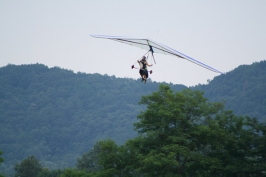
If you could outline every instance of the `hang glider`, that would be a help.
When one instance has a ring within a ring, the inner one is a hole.
[[[213,68],[207,65],[188,56],[171,48],[159,43],[149,39],[143,38],[135,38],[118,36],[98,35],[90,35],[93,37],[97,38],[101,38],[108,39],[120,42],[126,44],[144,49],[151,53],[154,59],[153,53],[158,53],[168,55],[176,56],[180,58],[185,59],[198,65],[212,71],[217,73],[224,74],[224,73]]]

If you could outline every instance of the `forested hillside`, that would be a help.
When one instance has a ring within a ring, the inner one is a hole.
[[[225,101],[226,108],[232,110],[239,115],[247,115],[251,117],[255,117],[261,121],[261,122],[265,122],[266,118],[266,61],[260,61],[262,62],[257,62],[250,65],[242,65],[232,71],[220,76],[216,77],[212,80],[206,85],[198,85],[192,89],[201,90],[205,92],[205,96],[212,101]]]
[[[1,168],[9,171],[13,170],[14,165],[29,155],[33,155],[40,159],[43,165],[50,168],[61,168],[76,165],[76,159],[89,150],[97,140],[111,138],[120,144],[137,135],[133,128],[133,122],[135,122],[137,114],[143,109],[138,103],[142,95],[149,94],[158,89],[159,83],[149,81],[146,85],[137,80],[117,78],[113,76],[79,73],[76,74],[71,71],[58,68],[59,67],[49,68],[41,64],[35,64],[33,65],[10,65],[0,68],[0,136],[0,149],[3,153],[4,162],[1,166]],[[180,90],[186,87],[182,85],[172,85],[173,90]]]
[[[154,82],[150,81],[146,84],[141,83],[140,80],[136,80],[127,78],[117,78],[113,76],[94,74],[77,73],[56,67],[50,68],[41,64],[34,64],[32,65],[10,65],[0,68],[0,149],[3,153],[1,156],[4,160],[0,167],[1,171],[13,171],[14,165],[29,156],[33,155],[40,160],[43,166],[53,169],[75,166],[78,157],[87,152],[92,148],[96,141],[109,138],[120,144],[131,138],[136,137],[137,133],[134,129],[133,123],[137,121],[137,116],[141,111],[147,108],[138,104],[141,97],[156,91],[161,83]],[[198,85],[190,89],[205,91],[204,96],[213,101],[226,101],[225,105],[226,109],[230,109],[239,115],[248,115],[252,117],[257,117],[261,122],[265,121],[266,113],[266,61],[262,61],[254,64],[240,66],[234,70],[222,75],[216,77],[206,85]],[[178,91],[188,88],[183,85],[178,85],[168,84],[172,90]]]
[[[168,85],[160,85],[158,91],[142,97],[140,103],[147,108],[137,116],[138,120],[134,125],[139,134],[135,138],[131,138],[121,145],[110,139],[98,141],[89,152],[83,154],[81,158],[78,158],[76,167],[65,169],[51,170],[44,168],[37,158],[30,156],[19,163],[15,165],[15,176],[24,177],[155,177],[173,177],[177,176],[188,177],[204,177],[208,176],[230,177],[234,176],[239,177],[261,177],[266,176],[265,170],[266,166],[266,151],[265,147],[266,133],[266,124],[257,123],[257,120],[246,116],[235,116],[232,111],[224,109],[223,103],[215,102],[210,102],[203,96],[203,92],[197,90],[185,89],[179,92],[172,91]]]

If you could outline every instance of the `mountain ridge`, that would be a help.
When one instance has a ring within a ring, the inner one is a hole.
[[[125,141],[137,135],[133,127],[133,123],[137,121],[136,117],[145,108],[138,105],[141,96],[149,94],[157,90],[160,84],[167,84],[150,81],[146,84],[141,83],[139,79],[119,78],[112,76],[96,74],[76,73],[70,70],[62,69],[58,67],[49,68],[42,64],[33,64],[29,65],[9,65],[0,68],[0,109],[1,113],[0,122],[0,149],[3,153],[4,163],[0,166],[7,171],[12,171],[15,164],[30,155],[33,155],[40,159],[43,164],[49,168],[63,168],[75,165],[77,157],[86,152],[91,148],[96,141],[110,138],[121,144]],[[203,85],[200,84],[193,87],[187,87],[183,85],[173,84],[168,84],[174,91],[180,91],[187,88],[195,90],[201,90],[210,101],[215,102],[219,102],[226,101],[225,105],[226,109],[230,109],[240,115],[245,115],[253,117],[257,117],[259,121],[264,122],[266,113],[266,60],[248,65],[243,65],[223,75],[217,76],[207,84]]]

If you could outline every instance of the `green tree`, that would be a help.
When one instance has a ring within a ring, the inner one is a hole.
[[[247,117],[237,117],[230,111],[223,111],[223,103],[211,103],[204,97],[202,92],[198,91],[185,90],[175,93],[167,86],[161,85],[158,92],[142,97],[140,104],[147,105],[147,110],[143,112],[138,116],[139,122],[135,123],[135,127],[142,136],[130,142],[134,150],[138,149],[138,165],[137,169],[145,176],[240,176],[246,176],[255,175],[254,168],[254,161],[256,164],[257,154],[253,151],[264,144],[256,145],[253,140],[259,138],[262,131],[259,131],[254,128],[258,125],[255,120]],[[263,171],[257,172],[261,175]]]
[[[115,176],[119,177],[130,176],[130,171],[128,167],[129,163],[128,162],[128,158],[127,151],[125,147],[126,146],[119,146],[112,140],[107,140],[103,141],[99,141],[101,150],[99,156],[99,162],[102,166],[102,170],[98,173],[96,174],[102,177],[108,177]]]
[[[84,171],[77,170],[73,169],[65,169],[63,173],[62,173],[60,177],[89,177],[91,176]]]
[[[101,151],[100,144],[100,142],[96,142],[94,146],[88,153],[83,154],[81,158],[78,158],[76,167],[77,167],[78,170],[81,170],[89,172],[96,172],[103,168],[101,166],[99,163],[99,155]]]
[[[202,92],[197,91],[193,92],[189,90],[185,90],[181,92],[174,94],[172,90],[167,86],[161,85],[159,91],[147,96],[142,97],[140,104],[147,105],[147,110],[138,116],[139,122],[135,124],[136,129],[143,135],[140,148],[142,157],[140,159],[144,165],[140,166],[140,171],[150,176],[165,176],[183,174],[187,171],[193,161],[203,160],[200,154],[196,154],[197,148],[199,148],[199,141],[194,135],[197,131],[197,127],[202,121],[202,117],[207,114],[207,104],[206,99],[202,96]],[[213,112],[218,111],[213,108]],[[208,158],[206,162],[211,161]]]
[[[63,171],[59,169],[57,170],[52,170],[50,171],[49,169],[45,168],[43,168],[41,172],[39,172],[37,177],[60,177],[60,176],[63,172]]]
[[[33,156],[29,156],[29,157],[25,159],[20,163],[15,165],[14,170],[16,171],[15,176],[16,177],[35,177],[39,174],[38,173],[42,171],[42,167],[38,160]]]

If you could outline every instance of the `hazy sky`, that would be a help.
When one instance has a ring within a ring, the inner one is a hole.
[[[249,64],[266,59],[266,0],[133,0],[34,0],[0,0],[0,67],[10,64],[30,64],[41,63],[50,67],[57,66],[77,72],[96,73],[114,75],[118,77],[139,78],[138,70],[131,69],[131,65],[147,51],[141,49],[109,40],[92,38],[89,34],[98,34],[149,38],[155,40],[223,72],[228,72],[243,64]],[[150,78],[155,81],[163,81],[190,86],[206,82],[219,74],[212,72],[185,60],[176,57],[159,54],[154,54],[157,64],[152,67],[153,73]]]

